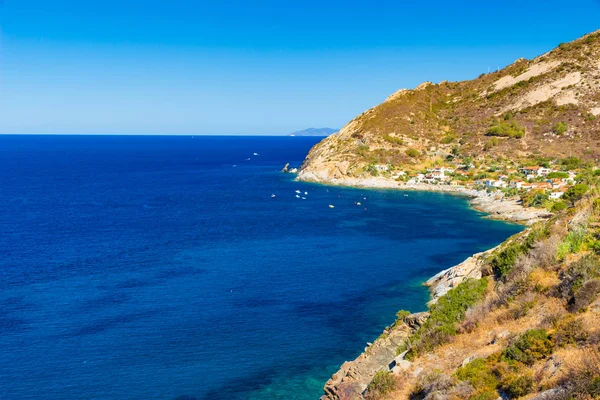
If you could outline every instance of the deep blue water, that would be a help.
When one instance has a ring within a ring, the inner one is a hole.
[[[433,274],[499,242],[520,230],[519,226],[482,219],[462,198],[441,194],[337,188],[294,182],[293,176],[277,172],[287,161],[297,166],[317,139],[296,137],[194,137],[0,136],[0,399],[174,399],[182,394],[200,399],[317,399],[327,378],[344,361],[353,358],[391,322],[397,309],[423,310],[429,294],[420,284]],[[296,198],[295,190],[307,191],[306,200]]]

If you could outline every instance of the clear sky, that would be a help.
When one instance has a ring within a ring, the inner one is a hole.
[[[0,133],[265,134],[283,134],[313,126],[338,128],[366,109],[377,104],[397,89],[414,87],[423,81],[459,80],[473,78],[486,71],[509,64],[519,57],[530,58],[600,27],[600,0],[411,1],[292,1],[272,0],[238,1],[131,0],[75,1],[0,0]]]

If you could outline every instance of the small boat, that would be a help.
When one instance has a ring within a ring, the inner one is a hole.
[[[307,193],[305,190],[304,195],[308,195],[308,191]]]
[[[259,154],[255,152],[252,154],[255,156],[259,156]]]
[[[273,194],[272,193],[271,198],[275,198],[276,196],[277,195]]]
[[[296,190],[295,193],[299,194],[302,192],[300,190]]]
[[[357,206],[361,206],[361,203],[359,202],[356,203]]]
[[[300,196],[298,195],[294,196],[297,198],[300,198]]]
[[[404,194],[405,197],[408,197],[408,194]]]
[[[334,205],[329,205],[329,208],[334,208]]]
[[[245,159],[248,161],[252,159],[250,158]]]
[[[300,197],[304,200],[307,198],[305,197]]]

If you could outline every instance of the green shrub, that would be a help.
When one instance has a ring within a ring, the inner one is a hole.
[[[511,398],[518,398],[526,395],[532,391],[534,386],[533,377],[528,374],[524,374],[515,376],[507,380],[507,382],[503,384],[502,388],[505,393]]]
[[[582,162],[579,158],[575,157],[569,157],[564,159],[560,160],[560,164],[567,170],[573,170],[579,168],[580,168],[583,163]]]
[[[410,148],[412,149],[407,149],[405,153],[410,157],[412,158],[420,156],[420,154],[418,150],[414,149]]]
[[[479,358],[461,367],[456,371],[455,376],[458,380],[469,382],[477,391],[479,395],[487,392],[495,392],[499,383],[498,379],[484,359]],[[496,398],[498,397],[496,392]]]
[[[553,212],[559,212],[567,208],[567,204],[566,203],[562,201],[558,201],[553,204],[551,210]]]
[[[557,259],[562,260],[569,254],[576,253],[581,250],[586,240],[586,231],[582,228],[578,228],[580,229],[575,229],[569,232],[563,241],[558,247],[557,252]]]
[[[394,144],[401,145],[404,143],[402,139],[398,137],[394,137],[388,134],[385,134],[383,138],[388,142]]]
[[[526,332],[517,339],[513,344],[506,348],[502,354],[503,359],[509,362],[519,362],[529,366],[533,365],[536,361],[547,357],[552,354],[553,348],[553,344],[547,331],[543,329],[534,329]]]
[[[493,257],[490,263],[496,277],[501,278],[505,277],[513,268],[519,256],[523,253],[523,249],[521,245],[517,243],[512,243],[508,245],[497,254]]]
[[[568,315],[556,323],[556,332],[554,333],[552,338],[556,347],[563,347],[567,345],[575,345],[585,343],[588,337],[588,334],[585,330],[581,321],[582,320],[577,319],[572,315]]]
[[[377,399],[386,395],[390,393],[395,390],[396,386],[396,380],[393,374],[390,373],[390,371],[378,371],[374,376],[367,388],[366,392],[366,399]]]
[[[454,134],[447,134],[441,138],[440,143],[443,144],[447,144],[452,143],[455,139],[455,138]]]
[[[377,176],[379,175],[379,171],[378,170],[375,166],[374,164],[369,164],[366,169],[368,173],[372,176]]]
[[[413,359],[419,354],[429,351],[442,344],[447,342],[449,338],[456,334],[456,323],[463,319],[467,309],[482,299],[488,284],[487,278],[483,278],[479,280],[469,279],[452,289],[444,296],[438,299],[438,302],[431,306],[429,318],[421,326],[409,339],[410,344],[407,359]]]
[[[500,122],[490,127],[486,135],[490,136],[494,136],[514,138],[522,138],[525,133],[525,129],[517,124],[515,121],[503,121],[505,122]]]
[[[572,202],[572,204],[581,199],[583,196],[589,189],[588,185],[581,183],[580,183],[571,187],[564,193],[563,198],[564,199]]]
[[[547,175],[547,178],[552,179],[558,179],[569,178],[569,174],[567,172],[555,171],[556,172],[552,172]]]
[[[494,147],[498,145],[498,139],[495,137],[487,141],[486,142],[484,145],[484,151],[488,151]]]
[[[557,122],[553,127],[553,133],[560,135],[564,134],[567,130],[567,124],[563,122]]]
[[[402,320],[411,314],[410,311],[404,310],[399,310],[396,314],[396,316],[398,320]]]

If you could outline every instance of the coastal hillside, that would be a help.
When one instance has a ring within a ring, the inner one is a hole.
[[[428,312],[415,314],[401,310],[396,319],[357,359],[344,363],[325,385],[323,400],[376,399],[463,399],[480,400],[515,399],[558,400],[600,398],[600,170],[597,164],[600,153],[600,30],[530,60],[520,59],[504,69],[462,82],[425,83],[412,90],[399,90],[381,104],[356,117],[339,132],[323,140],[312,149],[300,169],[297,179],[332,184],[407,189],[457,191],[478,198],[471,204],[498,217],[532,225],[495,248],[472,256],[459,265],[439,273],[428,281],[432,296]],[[515,209],[527,214],[514,217]]]
[[[336,374],[327,382],[322,400],[359,399],[425,399],[429,400],[456,399],[486,400],[507,399],[562,400],[600,398],[600,191],[594,188],[583,194],[566,209],[512,237],[496,248],[474,256],[457,266],[438,274],[427,282],[432,294],[429,311],[416,314],[401,310],[397,313],[398,319],[355,360],[344,363]]]
[[[488,166],[495,163],[533,164],[575,157],[585,162],[595,161],[600,155],[600,31],[596,31],[572,42],[561,44],[556,48],[532,60],[520,59],[502,70],[482,75],[474,80],[458,82],[424,83],[413,90],[402,89],[388,97],[384,102],[353,119],[339,132],[325,139],[313,148],[301,168],[298,179],[318,182],[343,183],[347,179],[364,179],[382,175],[396,179],[401,184],[430,167],[444,165],[456,168],[481,164]]]

